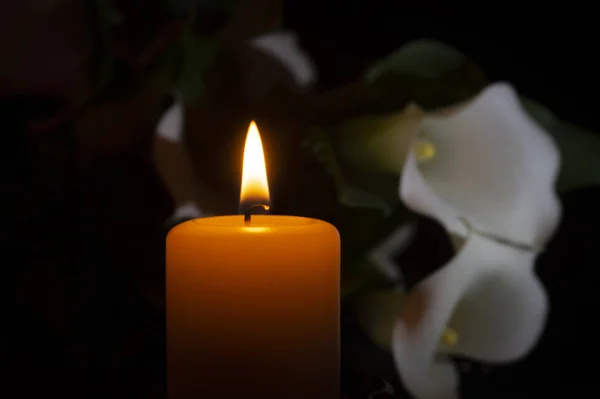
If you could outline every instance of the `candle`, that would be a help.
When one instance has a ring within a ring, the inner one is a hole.
[[[169,232],[166,242],[167,350],[167,375],[168,397],[172,399],[196,398],[339,399],[339,312],[340,244],[339,233],[332,225],[319,220],[301,217],[252,214],[269,208],[269,191],[263,150],[258,129],[252,121],[245,143],[240,206],[244,215],[222,216],[191,220],[178,225]]]

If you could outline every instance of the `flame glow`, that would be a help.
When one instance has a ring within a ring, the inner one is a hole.
[[[256,123],[252,121],[249,127],[246,139],[243,160],[242,181],[240,195],[240,206],[248,208],[254,206],[260,205],[265,206],[267,210],[270,203],[270,197],[266,169],[265,159],[261,139]]]

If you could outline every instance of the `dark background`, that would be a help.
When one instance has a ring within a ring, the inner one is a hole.
[[[435,1],[413,2],[386,0],[322,0],[286,1],[285,17],[287,25],[298,31],[304,45],[317,60],[324,86],[335,85],[357,76],[364,66],[412,39],[429,38],[440,40],[452,45],[469,56],[494,80],[506,80],[512,82],[525,94],[541,101],[560,116],[577,123],[597,128],[595,95],[600,81],[597,72],[600,64],[594,53],[596,34],[595,24],[588,18],[589,8],[578,2],[570,2],[569,6],[526,2],[508,4],[458,1]]]
[[[139,281],[158,278],[162,269],[137,265],[151,265],[163,257],[164,229],[144,216],[150,212],[166,218],[170,211],[170,201],[151,168],[132,157],[107,157],[78,172],[68,124],[58,125],[39,139],[53,163],[43,163],[21,151],[30,115],[51,115],[61,101],[29,92],[19,96],[0,96],[3,141],[1,162],[5,204],[2,208],[4,245],[4,310],[0,327],[0,363],[24,395],[29,390],[87,397],[161,397],[164,393],[164,321],[154,306],[139,295]],[[594,21],[588,23],[585,9],[574,3],[555,5],[449,2],[414,3],[387,0],[297,0],[284,2],[284,26],[298,31],[302,44],[314,58],[320,71],[322,89],[335,87],[359,78],[365,67],[412,38],[434,38],[449,43],[470,56],[492,80],[509,80],[523,93],[539,101],[566,120],[600,131],[596,94],[600,86]],[[535,397],[543,392],[570,397],[578,390],[593,390],[599,357],[595,321],[599,303],[596,293],[600,255],[596,244],[600,222],[600,189],[592,188],[563,195],[564,216],[559,233],[538,261],[538,271],[550,295],[552,310],[549,326],[541,343],[530,357],[516,366],[494,368],[491,374],[477,365],[464,378],[467,397]],[[389,355],[376,350],[357,331],[350,315],[344,314],[344,339],[351,369],[364,369],[391,379],[394,373]],[[123,270],[133,271],[134,278],[121,278]]]

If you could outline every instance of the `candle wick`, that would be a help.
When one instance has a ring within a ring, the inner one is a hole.
[[[246,223],[250,223],[251,221],[252,210],[256,208],[261,208],[265,213],[270,210],[270,206],[268,205],[258,204],[260,205],[254,205],[248,208],[244,214],[244,222]]]

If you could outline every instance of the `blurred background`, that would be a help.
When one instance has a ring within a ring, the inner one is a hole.
[[[586,10],[570,4],[573,15],[562,5],[517,6],[444,2],[412,3],[388,0],[178,0],[29,0],[0,3],[0,118],[2,129],[3,230],[5,295],[0,347],[0,362],[30,379],[44,378],[46,392],[105,397],[164,398],[164,240],[176,208],[192,198],[205,213],[236,213],[243,141],[250,118],[258,121],[268,154],[273,154],[269,171],[277,213],[319,217],[341,226],[365,223],[370,214],[349,215],[338,210],[334,185],[302,145],[305,127],[330,124],[350,116],[373,112],[382,94],[365,83],[362,76],[371,65],[411,40],[427,38],[445,42],[468,56],[491,81],[509,80],[521,93],[544,104],[560,118],[592,131],[600,131],[596,96],[600,82],[593,23],[585,21]],[[552,314],[542,341],[526,360],[511,366],[490,368],[472,364],[464,368],[464,397],[531,397],[542,392],[570,395],[568,389],[592,387],[598,350],[595,340],[596,287],[600,257],[596,242],[600,220],[600,189],[591,185],[560,193],[564,211],[560,230],[538,262],[539,274],[551,298]],[[357,324],[351,307],[344,306],[342,329],[344,388],[348,398],[367,398],[374,381],[387,381],[396,387],[395,397],[407,397],[396,377],[391,355],[370,342]],[[247,44],[251,38],[276,30],[292,30],[317,73],[310,86],[276,59]],[[183,97],[185,141],[175,143],[157,136],[157,127],[166,110]],[[195,185],[169,178],[180,173],[181,152],[187,154]],[[434,258],[428,272],[446,261]],[[431,245],[431,235],[424,244],[417,239],[412,246]],[[449,105],[461,96],[443,101],[435,106]],[[402,98],[395,106],[405,105],[411,98]],[[440,238],[440,255],[448,243]],[[426,227],[431,222],[415,217]]]

